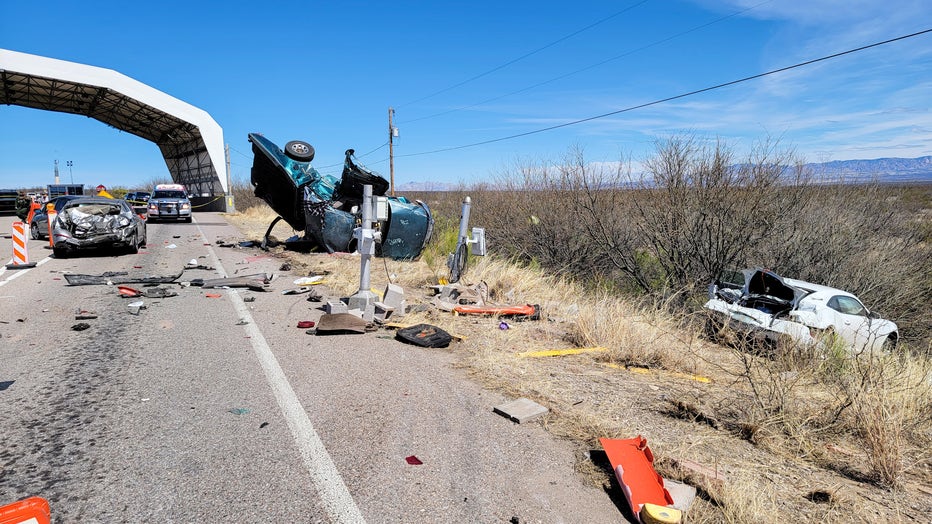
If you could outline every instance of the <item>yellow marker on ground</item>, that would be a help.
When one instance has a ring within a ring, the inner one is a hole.
[[[604,347],[592,347],[590,348],[580,348],[562,349],[550,350],[534,351],[518,353],[517,356],[522,357],[546,357],[572,355],[594,352],[603,352],[609,350]]]

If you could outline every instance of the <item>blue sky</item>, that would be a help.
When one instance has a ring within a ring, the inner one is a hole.
[[[739,153],[770,136],[809,162],[932,155],[932,33],[729,87],[546,132],[433,154],[422,153],[507,137],[666,98],[884,40],[932,28],[932,8],[927,0],[672,0],[461,2],[156,2],[4,2],[0,19],[0,48],[113,69],[207,111],[224,128],[224,140],[232,146],[232,178],[247,181],[252,159],[247,133],[260,132],[281,146],[291,139],[305,139],[317,148],[316,168],[337,175],[345,148],[354,148],[364,164],[388,177],[388,107],[393,106],[400,136],[395,143],[395,183],[424,182],[453,184],[488,181],[517,164],[559,160],[570,148],[580,147],[592,163],[645,158],[657,139],[684,133],[723,140]],[[59,159],[62,181],[134,188],[169,175],[156,145],[86,117],[0,105],[0,188],[51,184],[54,160]]]

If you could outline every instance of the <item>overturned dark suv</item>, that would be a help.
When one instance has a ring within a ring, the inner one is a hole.
[[[325,252],[350,252],[355,250],[354,229],[361,224],[361,207],[364,185],[372,185],[374,196],[384,196],[389,188],[388,180],[357,164],[352,148],[346,151],[343,171],[341,178],[321,174],[310,165],[315,153],[312,145],[302,141],[287,142],[284,151],[260,134],[252,133],[248,135],[254,155],[251,177],[255,195],[263,199],[294,229],[305,233],[305,238]],[[381,233],[381,243],[377,245],[376,255],[398,260],[417,258],[431,237],[433,221],[428,205],[419,201],[411,202],[403,197],[389,196],[387,200],[388,218],[377,223],[376,227]]]

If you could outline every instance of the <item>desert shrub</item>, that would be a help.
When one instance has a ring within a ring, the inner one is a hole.
[[[238,211],[244,211],[250,208],[255,207],[267,206],[268,204],[254,194],[254,189],[248,178],[236,178],[232,180],[231,191],[234,197],[234,205]]]
[[[482,207],[477,209],[477,222],[486,226],[488,239],[500,250],[504,250],[510,258],[537,265],[562,275],[599,275],[605,272],[602,246],[594,245],[590,237],[579,233],[588,226],[579,215],[576,203],[578,180],[562,166],[554,167],[542,163],[515,166],[511,172],[502,173],[496,180],[495,191],[484,192],[481,197]]]

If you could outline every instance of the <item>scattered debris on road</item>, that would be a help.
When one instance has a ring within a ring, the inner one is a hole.
[[[317,323],[316,334],[321,335],[352,334],[363,334],[367,332],[369,324],[359,316],[343,312],[345,313],[330,313],[322,315]]]
[[[190,280],[190,285],[198,287],[209,288],[237,288],[244,287],[254,291],[267,291],[273,277],[264,273],[236,277],[212,279],[207,280],[201,279],[194,279]]]
[[[128,272],[106,272],[99,275],[77,274],[65,273],[64,276],[69,286],[92,285],[111,285],[135,283],[146,284],[172,283],[182,276],[183,271],[175,275],[161,276],[130,276]]]

